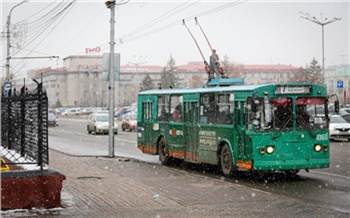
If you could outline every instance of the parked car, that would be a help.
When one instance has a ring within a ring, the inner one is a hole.
[[[350,113],[350,109],[348,108],[341,108],[339,111],[339,115],[343,115],[348,114]]]
[[[107,114],[108,116],[109,112],[108,110],[100,110],[98,111],[93,112],[96,114]]]
[[[122,120],[122,116],[128,113],[135,112],[136,112],[136,109],[131,107],[123,107],[122,110],[118,111],[120,112],[115,113],[115,117],[116,117],[118,121],[121,121]]]
[[[66,115],[64,116],[70,115],[74,115],[72,116],[79,115],[80,115],[80,110],[76,108],[70,108],[65,110],[60,114],[62,115]]]
[[[338,115],[331,115],[330,118],[329,126],[330,134],[330,138],[331,140],[338,139],[347,139],[349,142],[350,140],[350,123],[347,122],[342,116]]]
[[[341,115],[349,124],[350,122],[350,114],[343,114],[345,115]]]
[[[56,109],[48,109],[49,114],[50,113],[54,113],[52,114],[57,115],[57,113]]]
[[[121,127],[122,131],[125,131],[127,129],[130,131],[135,130],[137,127],[137,114],[127,114],[123,116],[122,121]]]
[[[93,113],[94,112],[92,107],[86,107],[88,108],[84,108],[81,110],[81,114],[83,114],[88,115]]]
[[[99,114],[93,113],[95,114],[90,115],[87,122],[87,130],[88,134],[91,134],[92,132],[96,134],[101,133],[108,133],[109,131],[109,115],[107,114],[102,114],[104,113]],[[117,134],[118,134],[118,125],[115,119],[114,120],[114,133]]]
[[[48,126],[54,126],[52,127],[58,126],[58,119],[54,113],[50,112],[48,114]]]

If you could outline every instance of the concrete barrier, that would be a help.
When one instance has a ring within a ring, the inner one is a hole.
[[[66,177],[60,173],[56,171],[50,170],[37,170],[33,171],[7,171],[1,173],[1,210],[18,209],[43,208],[53,208],[61,206],[61,196],[62,184]]]

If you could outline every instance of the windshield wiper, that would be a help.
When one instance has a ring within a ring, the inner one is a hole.
[[[275,138],[276,140],[282,131],[283,130],[285,129],[287,125],[290,121],[292,118],[292,113],[290,113],[289,117],[286,118],[288,119],[285,119],[282,125],[282,128],[273,136],[274,140]],[[291,109],[290,112],[292,112]]]

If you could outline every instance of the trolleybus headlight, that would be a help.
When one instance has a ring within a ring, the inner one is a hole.
[[[274,147],[270,146],[269,145],[266,149],[266,151],[268,154],[272,154],[274,151]]]
[[[314,150],[317,152],[321,151],[322,147],[321,145],[317,144],[314,146]]]

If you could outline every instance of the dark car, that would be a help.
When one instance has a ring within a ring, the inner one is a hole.
[[[58,126],[58,120],[55,114],[50,112],[48,114],[48,126],[54,126],[52,127]]]
[[[125,108],[121,108],[123,109],[113,115],[117,118],[118,121],[121,121],[123,116],[126,114],[131,113],[136,111],[134,108],[130,107],[123,107]]]
[[[127,128],[130,131],[135,130],[137,126],[137,114],[126,114],[124,117],[123,115],[121,127],[124,132]]]

